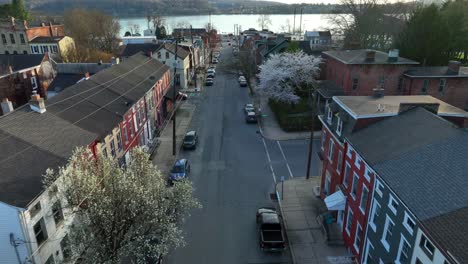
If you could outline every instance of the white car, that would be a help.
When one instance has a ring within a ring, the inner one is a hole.
[[[213,64],[217,64],[219,62],[218,59],[214,58],[212,62]]]
[[[242,75],[241,75],[238,80],[240,82],[246,81],[246,78]]]
[[[255,108],[254,108],[253,104],[249,103],[250,104],[245,104],[244,109],[245,113],[254,112],[255,112]]]
[[[216,73],[216,72],[214,68],[210,68],[207,70],[207,74],[210,73],[212,73],[214,76]]]

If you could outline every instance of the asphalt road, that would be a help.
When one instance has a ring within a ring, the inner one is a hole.
[[[203,205],[202,209],[194,210],[191,216],[184,220],[185,239],[187,243],[185,247],[177,249],[165,259],[165,263],[225,264],[260,263],[291,263],[289,252],[279,253],[264,253],[259,249],[255,218],[256,208],[274,205],[269,196],[274,190],[274,176],[279,182],[280,176],[296,177],[305,175],[308,143],[306,140],[282,141],[281,142],[264,139],[256,132],[260,129],[254,124],[246,124],[244,119],[243,104],[250,102],[247,88],[239,86],[236,75],[222,72],[223,64],[232,59],[231,50],[225,47],[222,51],[214,85],[206,88],[202,96],[191,98],[198,105],[190,127],[199,133],[199,144],[196,150],[182,152],[180,156],[189,159],[191,163],[191,176],[195,189],[195,195]]]

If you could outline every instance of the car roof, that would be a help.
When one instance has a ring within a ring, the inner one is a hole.
[[[255,114],[255,112],[250,111],[246,114],[248,114],[248,116],[254,116]]]
[[[206,78],[206,81],[213,81],[213,78]]]
[[[186,164],[187,163],[187,159],[180,159],[176,161],[174,165],[175,166],[179,166],[183,165],[182,166]]]
[[[247,106],[252,106],[253,108],[253,104],[252,103],[248,103],[244,105]]]
[[[186,136],[194,136],[196,133],[196,131],[190,131],[186,133]]]

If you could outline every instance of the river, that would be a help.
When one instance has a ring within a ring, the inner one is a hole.
[[[230,15],[211,15],[211,22],[214,28],[215,28],[222,33],[232,33],[234,30],[234,25],[238,23],[243,31],[249,28],[259,28],[257,20],[260,16],[255,14],[247,15]],[[203,28],[206,24],[210,22],[210,15],[195,15],[193,16],[174,16],[162,17],[164,18],[168,33],[172,32],[172,29],[181,24],[192,25],[193,28]],[[296,15],[295,24],[297,30],[301,29],[302,33],[306,30],[318,30],[326,28],[329,24],[327,18],[328,15],[320,14],[302,14],[302,26],[300,26],[300,15]],[[277,14],[273,15],[269,15],[272,23],[268,27],[269,30],[276,32],[283,32],[292,31],[294,22],[294,15],[290,14],[284,15]],[[138,25],[141,31],[148,28],[148,23],[146,18],[143,17],[139,18],[118,18],[121,26],[121,35],[123,36],[126,31],[129,31],[131,25]]]

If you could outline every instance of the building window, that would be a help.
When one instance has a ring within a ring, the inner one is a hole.
[[[131,122],[129,122],[130,137],[133,137],[134,133],[133,123]]]
[[[388,206],[391,211],[396,215],[397,213],[398,205],[399,205],[395,198],[391,195],[390,194]]]
[[[346,187],[348,187],[349,176],[351,171],[351,167],[350,166],[346,161],[344,174],[343,185]]]
[[[358,223],[357,225],[356,232],[355,236],[354,247],[357,252],[361,251],[359,250],[361,242],[362,230],[361,226]]]
[[[359,80],[356,76],[354,79],[353,77],[352,84],[352,90],[356,90],[358,88]]]
[[[363,186],[362,195],[361,193],[360,209],[364,215],[367,204],[368,200],[368,196],[369,192],[367,187],[365,186]]]
[[[23,34],[19,34],[20,36],[20,40],[22,44],[25,44],[25,39]]]
[[[166,51],[165,56],[166,59],[169,59],[170,54],[168,54],[170,53]]]
[[[7,40],[5,34],[1,34],[3,44],[7,44]]]
[[[56,226],[57,226],[62,222],[64,218],[63,216],[63,212],[61,206],[60,201],[56,201],[52,207],[52,213]]]
[[[9,36],[10,34],[10,40],[12,44],[15,44],[15,39],[14,34],[10,33]]]
[[[439,87],[438,89],[439,93],[443,93],[445,89],[446,83],[447,80],[445,79],[440,79],[439,83]]]
[[[382,88],[382,90],[385,86],[385,76],[380,76],[379,79],[378,87]]]
[[[427,91],[429,84],[429,80],[427,79],[425,79],[424,78],[422,87],[421,91],[424,95],[425,93],[426,95]]]
[[[381,197],[383,196],[383,187],[382,183],[378,180],[376,180],[376,185],[375,189],[377,194]]]
[[[39,211],[40,213],[41,208],[41,204],[39,200],[29,211],[30,211],[30,217],[33,218]]]
[[[62,251],[63,259],[66,260],[70,259],[71,255],[71,249],[70,247],[68,235],[65,235],[63,239],[61,240],[60,245]]]
[[[405,79],[403,78],[399,78],[398,85],[398,90],[401,91],[403,90],[405,82]]]
[[[120,133],[117,133],[117,143],[119,152],[122,151],[123,147],[122,149],[122,142]]]
[[[114,158],[116,157],[116,153],[114,140],[112,137],[110,141],[111,149],[111,153],[113,158]]]
[[[32,89],[34,90],[38,88],[36,76],[35,78],[34,76],[32,77],[31,78]]]
[[[366,254],[364,260],[364,264],[372,264],[374,263],[373,252],[374,248],[370,241],[368,239],[367,241]]]
[[[157,54],[157,58],[160,59],[161,59],[161,52],[158,52]]]
[[[331,138],[330,140],[328,152],[328,158],[331,164],[333,161],[333,156],[334,146],[334,142]]]
[[[43,46],[44,52],[44,53],[47,52],[49,52],[49,47],[46,45]]]
[[[136,114],[137,126],[140,126],[141,125],[141,121],[140,114],[139,110],[137,108]]]
[[[324,150],[324,146],[326,139],[326,134],[324,130],[322,133],[321,148],[323,150]]]
[[[434,256],[435,248],[428,240],[424,235],[421,235],[421,240],[419,246],[420,244],[420,246],[428,257],[432,260]]]
[[[390,243],[392,240],[393,230],[394,224],[391,219],[387,216],[384,228],[383,236],[381,241],[388,253],[390,249]]]
[[[326,175],[325,186],[324,194],[327,195],[330,193],[331,177],[328,171],[326,171]]]
[[[127,130],[126,126],[123,126],[123,130],[122,131],[125,142],[126,143],[128,143],[128,137]]]
[[[350,208],[348,208],[348,212],[346,226],[346,232],[347,232],[349,236],[350,234],[351,227],[352,223],[352,220],[353,214]]]
[[[338,116],[337,121],[337,125],[336,132],[340,137],[341,135],[343,123],[342,121]]]
[[[330,124],[331,126],[332,122],[333,112],[332,113],[331,107],[328,107],[327,116],[327,120],[328,124]]]
[[[369,167],[365,166],[365,171],[364,175],[367,181],[370,182],[371,177],[370,173],[371,175],[371,171]]]
[[[398,251],[397,259],[396,263],[399,263],[404,264],[408,263],[408,260],[411,248],[409,244],[403,236],[401,236],[400,243]]]
[[[39,52],[38,46],[34,46],[32,47],[33,49],[33,53],[38,54]]]
[[[351,160],[352,158],[352,154],[353,150],[352,149],[349,145],[348,143],[347,148],[347,155]]]
[[[358,155],[356,152],[355,165],[358,169],[360,169],[361,163],[361,159]]]
[[[418,258],[416,258],[415,264],[423,264],[423,262]]]
[[[376,232],[376,228],[375,219],[379,216],[381,207],[379,203],[374,199],[372,205],[372,209],[370,215],[370,219],[369,224],[371,228],[372,228],[374,232]]]
[[[35,236],[38,246],[40,246],[43,242],[47,240],[48,237],[45,225],[44,220],[42,217],[34,226],[33,228]]]
[[[52,46],[52,50],[54,50],[51,52],[55,53],[58,53],[58,49],[57,46]]]
[[[413,234],[414,229],[416,224],[414,220],[410,217],[408,213],[405,210],[405,215],[404,217],[403,224],[410,234]]]
[[[355,200],[356,198],[357,188],[358,180],[358,176],[355,172],[353,175],[353,178],[351,190],[351,195]]]
[[[342,155],[342,151],[340,149],[338,153],[337,168],[337,172],[340,173],[342,164],[342,159],[343,159]]]

